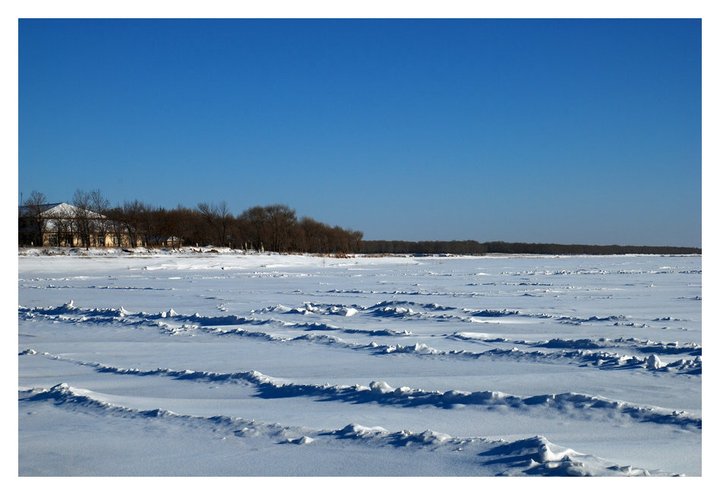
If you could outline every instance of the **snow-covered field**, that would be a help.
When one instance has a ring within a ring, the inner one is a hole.
[[[19,472],[20,476],[123,475],[403,476],[580,475],[617,476],[701,475],[701,303],[701,256],[531,257],[354,257],[343,259],[306,256],[226,253],[119,253],[45,257],[29,250],[19,256]]]

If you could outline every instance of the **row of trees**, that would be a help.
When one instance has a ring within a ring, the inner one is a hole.
[[[266,250],[278,252],[349,253],[358,252],[363,233],[331,226],[307,217],[297,218],[295,210],[286,205],[278,204],[252,207],[238,215],[233,214],[224,200],[219,203],[200,203],[194,209],[181,206],[171,209],[153,206],[137,200],[114,206],[97,190],[88,192],[77,190],[71,203],[77,208],[73,218],[59,221],[73,221],[72,230],[81,240],[83,246],[90,247],[92,235],[102,238],[109,236],[117,241],[112,244],[121,245],[120,240],[125,238],[131,247],[144,246],[178,247],[181,243],[185,245],[210,245],[253,250]],[[21,229],[19,241],[21,245],[42,245],[47,223],[42,213],[48,208],[45,194],[33,192],[24,203],[20,219]]]
[[[481,255],[490,253],[505,254],[573,255],[604,255],[627,254],[701,254],[701,249],[688,247],[652,246],[591,245],[572,244],[534,243],[512,243],[497,241],[481,243],[473,240],[459,241],[398,241],[370,240],[361,242],[360,252],[368,254],[390,253],[401,254],[413,254],[418,255],[431,254]]]
[[[74,193],[72,204],[76,207],[71,218],[59,216],[52,219],[54,242],[72,245],[78,238],[83,246],[104,245],[103,239],[111,238],[113,245],[178,247],[184,245],[212,245],[250,250],[282,252],[391,254],[425,255],[430,254],[479,255],[490,253],[561,255],[586,254],[599,255],[622,254],[701,254],[701,249],[679,247],[520,243],[464,241],[410,241],[362,240],[363,232],[330,226],[308,217],[297,218],[295,211],[286,205],[279,204],[252,207],[237,215],[233,214],[224,200],[219,203],[199,203],[196,208],[177,207],[173,209],[156,207],[137,200],[114,206],[97,190],[87,192],[79,190]],[[42,215],[48,208],[45,194],[33,191],[21,208],[19,235],[19,245],[42,245],[47,238],[45,230],[49,220]]]

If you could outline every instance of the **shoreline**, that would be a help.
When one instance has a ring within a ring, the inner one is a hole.
[[[56,256],[99,257],[119,257],[180,256],[184,257],[224,255],[241,256],[296,256],[318,258],[340,259],[363,258],[525,258],[529,257],[548,258],[592,257],[647,256],[682,257],[702,257],[702,253],[637,253],[631,252],[623,253],[601,254],[586,253],[570,254],[524,253],[488,253],[466,254],[442,253],[360,253],[338,254],[307,253],[295,252],[282,253],[266,251],[260,252],[256,251],[210,246],[201,247],[159,248],[111,248],[47,247],[40,248],[32,247],[24,247],[18,248],[18,257]]]

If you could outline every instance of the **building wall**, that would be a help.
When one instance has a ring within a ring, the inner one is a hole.
[[[82,239],[78,234],[71,233],[45,232],[43,236],[43,247],[84,247]],[[129,236],[125,234],[121,235],[119,244],[115,243],[116,239],[114,235],[106,234],[103,238],[97,234],[90,234],[90,247],[118,247],[127,248],[132,247]],[[142,240],[138,239],[137,246],[143,246]]]
[[[83,237],[78,233],[79,225],[90,230],[89,239],[89,247],[133,247],[131,243],[131,236],[126,233],[120,234],[119,242],[115,234],[123,231],[121,224],[107,219],[105,216],[64,203],[55,203],[46,205],[39,205],[34,210],[27,207],[19,207],[19,225],[18,238],[20,245],[31,245],[39,243],[47,247],[84,247]],[[138,237],[135,243],[138,247],[145,245]],[[37,208],[42,209],[42,213],[37,214]]]

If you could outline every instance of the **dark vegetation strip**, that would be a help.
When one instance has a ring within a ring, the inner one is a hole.
[[[606,255],[629,254],[667,254],[671,255],[688,254],[701,254],[701,249],[692,247],[654,246],[600,245],[537,243],[512,243],[499,241],[485,242],[480,242],[472,240],[458,241],[432,241],[364,240],[360,243],[360,253],[367,254],[401,254],[421,256],[431,254],[475,255],[494,254],[528,254],[551,255]]]
[[[301,252],[325,254],[350,254],[457,255],[510,254],[570,255],[655,254],[701,254],[701,249],[692,247],[597,245],[538,243],[480,242],[473,240],[431,241],[363,240],[363,232],[326,224],[309,217],[298,218],[294,209],[282,204],[252,207],[237,215],[231,212],[226,202],[212,203],[199,203],[194,209],[180,206],[170,209],[155,206],[136,200],[113,207],[98,189],[90,192],[77,190],[71,202],[77,209],[72,218],[49,218],[44,213],[50,205],[44,194],[35,190],[19,209],[19,226],[18,237],[20,246],[47,246],[48,222],[55,224],[53,237],[59,245],[61,238],[76,237],[80,247],[96,247],[99,243],[92,238],[114,238],[113,245],[127,247],[169,247],[210,245],[249,250],[281,252]]]

